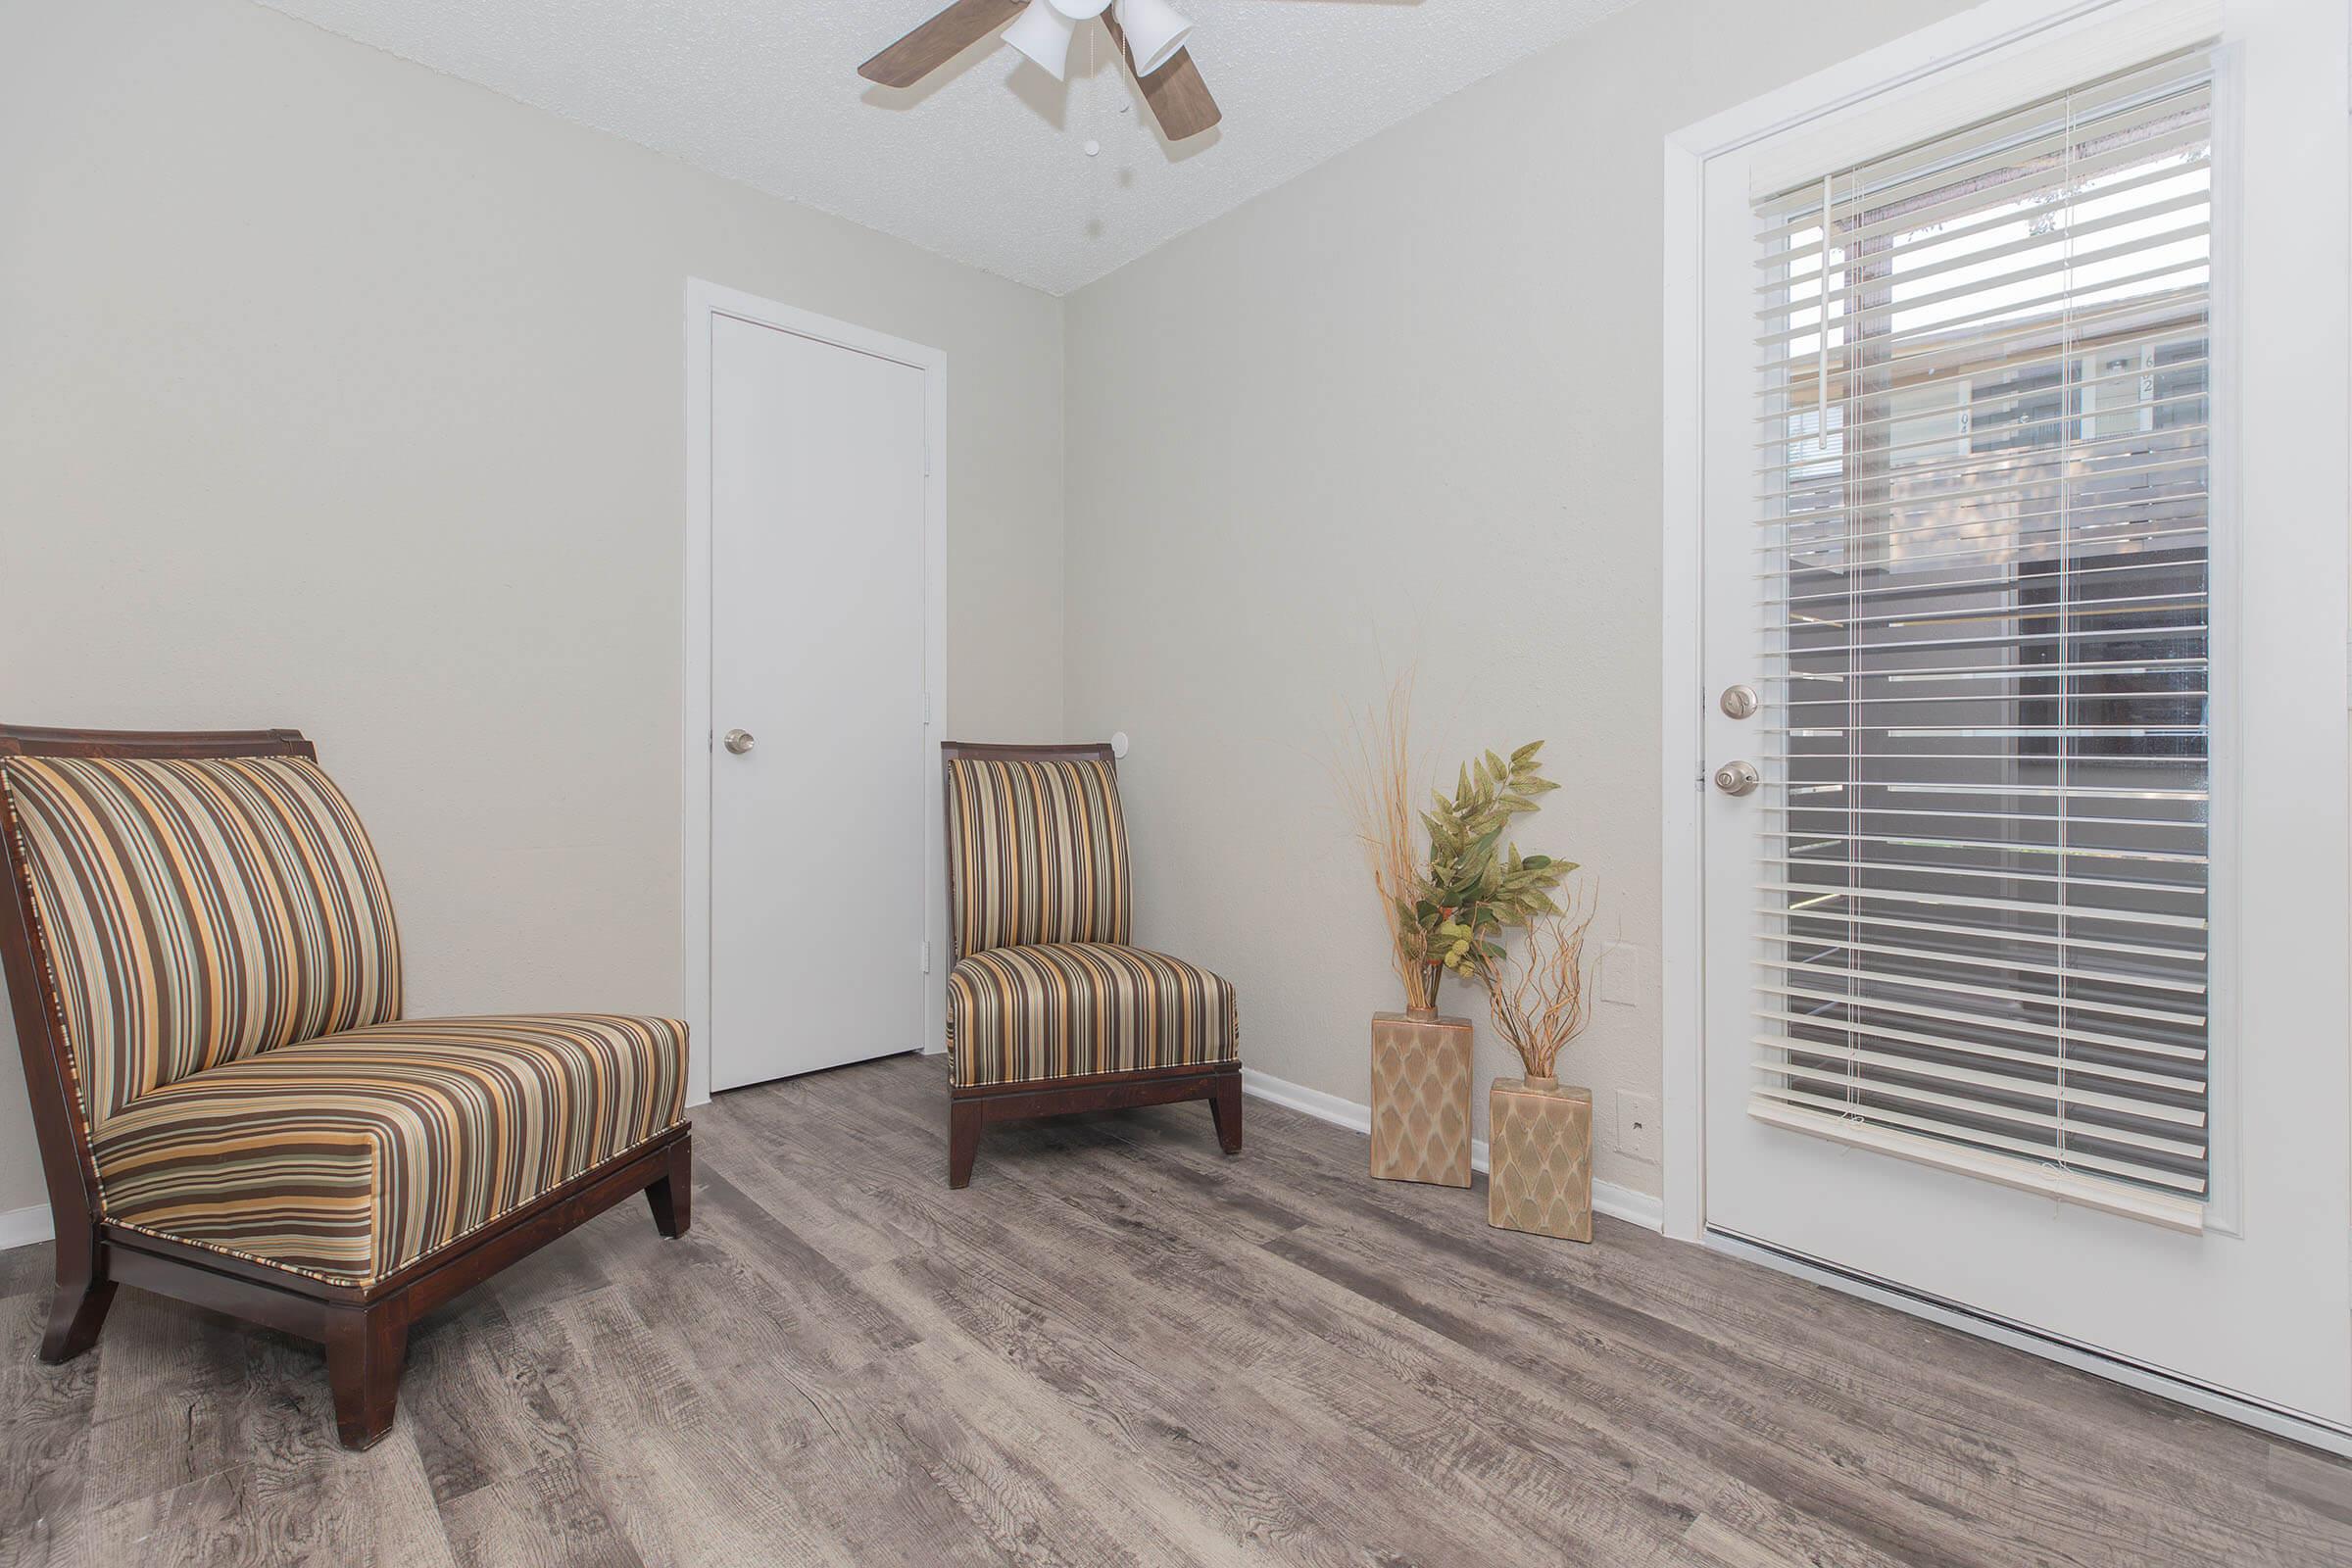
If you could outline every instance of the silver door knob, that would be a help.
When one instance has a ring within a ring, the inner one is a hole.
[[[1759,770],[1748,760],[1737,760],[1726,764],[1714,773],[1714,783],[1719,790],[1733,797],[1744,796],[1757,788],[1761,781]]]
[[[728,730],[722,740],[722,744],[729,753],[740,756],[751,752],[755,745],[755,737],[749,732],[740,728]]]
[[[1720,698],[1720,709],[1726,715],[1735,719],[1744,719],[1753,715],[1760,706],[1759,697],[1753,687],[1745,684],[1735,684],[1725,689]]]

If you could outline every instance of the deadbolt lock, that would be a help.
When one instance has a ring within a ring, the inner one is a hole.
[[[1745,760],[1735,760],[1718,769],[1714,775],[1714,783],[1721,792],[1734,797],[1745,796],[1755,790],[1761,782],[1760,773],[1753,763]]]
[[[1745,684],[1736,684],[1726,688],[1720,697],[1720,709],[1726,715],[1735,719],[1744,719],[1754,715],[1760,705],[1759,698],[1754,688]]]

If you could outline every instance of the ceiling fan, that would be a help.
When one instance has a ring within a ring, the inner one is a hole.
[[[1222,116],[1184,46],[1192,25],[1163,0],[957,0],[858,67],[859,75],[887,87],[909,87],[994,30],[1004,26],[1004,40],[1058,79],[1064,79],[1075,31],[1079,24],[1100,17],[1143,91],[1145,99],[1169,141],[1183,140],[1214,126]]]

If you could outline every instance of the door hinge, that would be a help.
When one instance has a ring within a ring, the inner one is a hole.
[[[921,697],[921,717],[923,724],[928,725],[932,722],[932,701],[929,692],[925,691]]]
[[[932,961],[931,943],[927,939],[919,945],[921,972],[927,974],[931,971]]]

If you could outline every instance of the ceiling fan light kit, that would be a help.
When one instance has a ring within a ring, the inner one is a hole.
[[[1150,75],[1164,67],[1185,46],[1193,24],[1163,0],[1116,0],[1114,15],[1132,52],[1135,70],[1139,75]]]
[[[1067,63],[1075,33],[1075,21],[1049,0],[1032,0],[1003,34],[1004,41],[1051,74],[1058,82],[1066,79]]]
[[[1163,0],[956,0],[858,67],[860,76],[886,87],[907,89],[1000,27],[1006,42],[1060,81],[1065,79],[1077,25],[1100,17],[1136,78],[1146,103],[1169,142],[1183,140],[1216,126],[1222,116],[1185,47],[1193,24]]]

